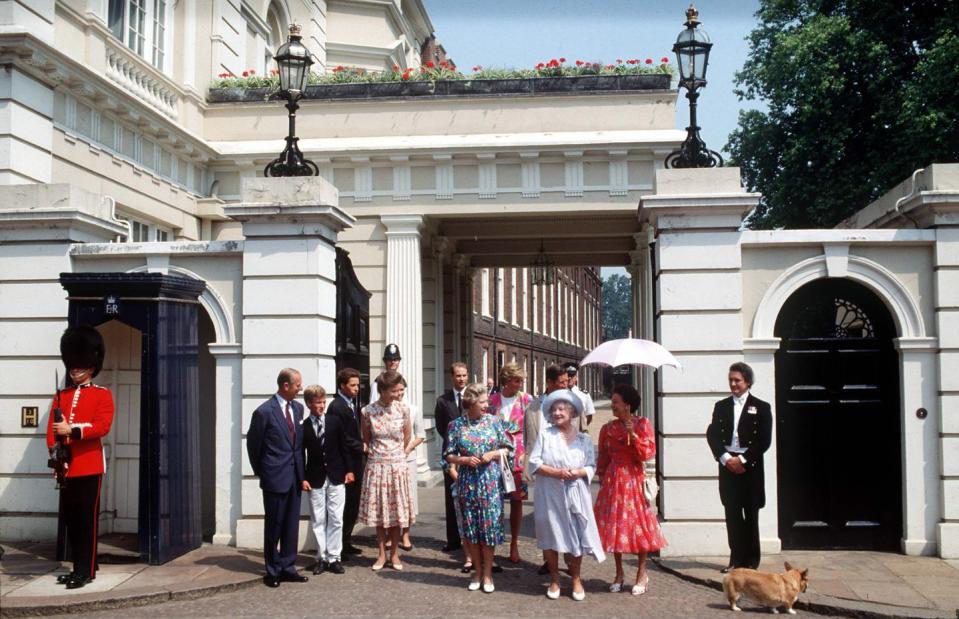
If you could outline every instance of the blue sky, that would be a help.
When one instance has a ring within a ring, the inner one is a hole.
[[[687,2],[672,0],[425,0],[437,37],[460,68],[467,71],[475,65],[494,67],[531,67],[538,62],[560,57],[612,63],[617,58],[660,58],[668,55],[675,66],[671,48],[683,26]],[[700,0],[695,3],[700,12],[700,19],[713,44],[707,76],[708,84],[699,99],[701,135],[711,149],[722,151],[729,134],[736,126],[739,109],[759,107],[753,102],[740,102],[733,92],[734,73],[742,67],[749,50],[745,38],[756,24],[755,15],[759,0]],[[676,127],[683,130],[688,124],[688,107],[683,91],[678,98]],[[604,269],[604,275],[625,270]]]

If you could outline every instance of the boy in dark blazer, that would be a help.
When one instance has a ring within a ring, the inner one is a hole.
[[[247,434],[247,451],[254,474],[259,478],[264,502],[264,555],[266,571],[263,583],[270,587],[278,587],[281,582],[306,582],[308,578],[297,573],[295,565],[297,550],[302,485],[304,477],[302,442],[303,405],[294,400],[302,389],[301,375],[296,369],[286,368],[280,371],[277,380],[278,392],[254,411]]]
[[[346,495],[345,483],[355,483],[352,461],[346,449],[344,425],[338,416],[325,414],[326,404],[326,392],[320,385],[311,385],[304,392],[304,400],[310,413],[303,423],[305,471],[303,490],[309,492],[311,511],[310,522],[317,544],[316,563],[313,570],[314,576],[326,571],[336,574],[345,573],[341,564],[343,519]]]
[[[353,482],[345,482],[346,490],[342,535],[342,559],[346,560],[349,555],[358,555],[363,552],[352,544],[352,532],[358,516],[360,495],[362,487],[366,448],[360,435],[360,412],[357,400],[360,389],[360,374],[356,369],[346,367],[338,371],[336,380],[337,384],[337,393],[332,395],[326,414],[327,418],[337,417],[344,429],[344,449],[351,463],[355,479]]]
[[[760,562],[760,548],[758,513],[765,503],[763,455],[771,446],[772,418],[770,405],[752,395],[749,391],[754,381],[754,373],[750,366],[741,362],[730,365],[728,381],[732,395],[716,403],[706,434],[709,446],[719,465],[719,494],[724,507],[730,556],[728,566],[721,571],[725,573],[734,568],[740,567],[756,569]]]

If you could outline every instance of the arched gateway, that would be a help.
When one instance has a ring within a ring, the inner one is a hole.
[[[897,550],[902,532],[902,500],[900,462],[899,379],[898,358],[892,342],[896,334],[893,319],[882,301],[865,286],[844,278],[824,278],[805,284],[789,297],[777,318],[774,334],[782,340],[776,356],[776,367],[779,530],[783,548],[841,548]]]

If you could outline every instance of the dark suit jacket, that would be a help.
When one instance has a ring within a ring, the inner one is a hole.
[[[434,411],[434,419],[436,426],[436,430],[442,438],[442,447],[441,454],[445,453],[448,443],[448,425],[462,414],[462,410],[457,408],[453,390],[447,390],[440,396],[437,399]]]
[[[359,483],[365,466],[365,458],[363,450],[363,444],[360,433],[360,413],[358,409],[355,419],[349,405],[337,392],[327,407],[326,412],[327,417],[337,417],[343,430],[344,450],[350,460],[350,469],[356,477],[356,483]]]
[[[339,485],[344,483],[345,474],[352,471],[352,459],[346,451],[345,442],[345,431],[340,417],[324,415],[324,440],[322,446],[314,429],[312,415],[307,415],[303,422],[303,445],[305,464],[305,478],[314,489],[320,488],[328,477],[332,484]]]
[[[297,401],[292,402],[291,411],[295,432],[295,440],[291,442],[285,414],[274,396],[259,406],[253,414],[247,436],[247,451],[254,473],[260,480],[260,488],[267,492],[284,493],[291,489],[300,490],[304,476],[304,467],[302,446],[303,430],[301,423],[304,409],[303,405]]]
[[[742,455],[746,461],[746,472],[741,475],[732,474],[723,465],[719,465],[719,490],[723,505],[738,506],[764,507],[765,503],[763,455],[771,445],[772,429],[772,418],[770,405],[749,393],[738,424],[739,444],[747,450]],[[714,458],[718,461],[726,451],[725,446],[731,443],[732,437],[734,413],[732,395],[719,401],[715,404],[711,422],[706,431],[707,439]],[[751,408],[755,409],[755,415],[748,412]]]

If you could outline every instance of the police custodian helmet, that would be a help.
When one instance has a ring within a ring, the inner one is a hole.
[[[399,348],[396,344],[390,343],[385,348],[383,356],[383,360],[386,361],[401,360],[401,356]]]
[[[94,368],[93,376],[97,375],[102,369],[105,355],[105,346],[102,336],[95,328],[85,325],[68,327],[63,334],[60,341],[61,358],[68,373],[71,369],[86,368]]]

